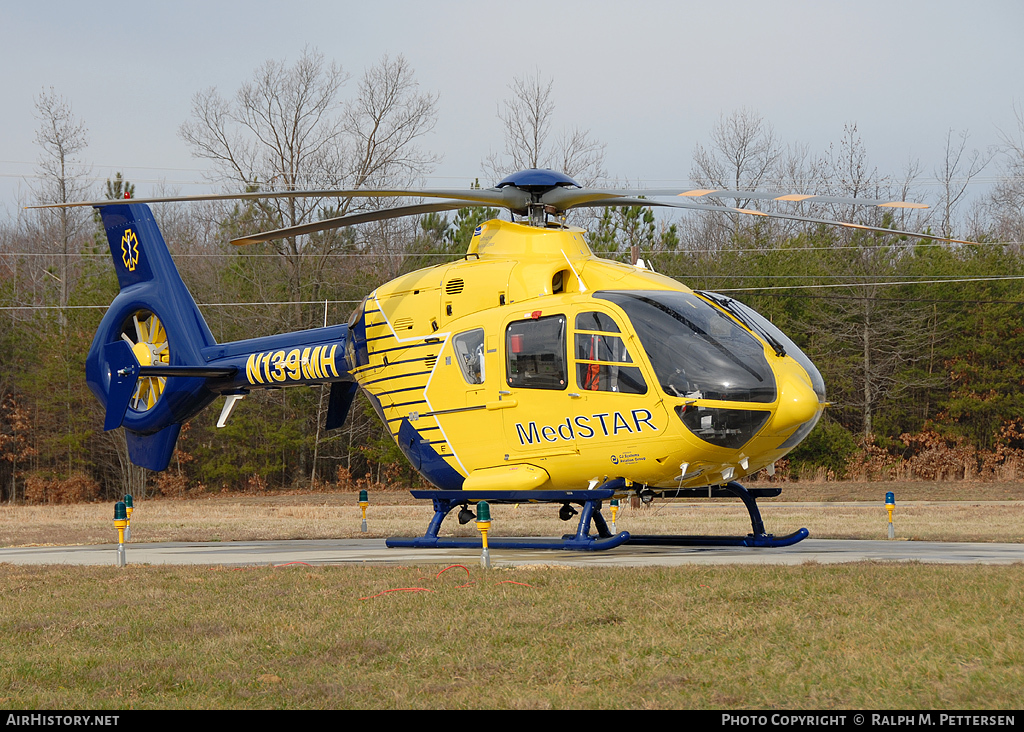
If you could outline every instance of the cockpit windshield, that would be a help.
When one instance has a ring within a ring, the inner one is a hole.
[[[811,361],[797,345],[777,327],[763,316],[751,308],[740,302],[716,293],[700,293],[718,302],[727,301],[729,308],[735,311],[740,320],[762,331],[769,337],[782,346],[785,353],[795,359],[805,370],[810,378],[812,387],[820,402],[824,403],[826,398],[824,381],[820,373]]]
[[[776,400],[776,387],[773,373],[764,355],[764,344],[721,311],[692,294],[670,291],[612,291],[595,293],[595,297],[611,301],[620,307],[630,319],[649,358],[663,390],[669,395],[688,398],[767,403]]]

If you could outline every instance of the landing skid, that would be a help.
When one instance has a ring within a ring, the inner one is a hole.
[[[628,544],[659,546],[735,546],[758,547],[788,547],[808,537],[809,533],[806,528],[802,528],[790,534],[777,537],[771,534],[761,535],[755,535],[751,534],[744,537],[697,535],[631,535]]]
[[[625,543],[631,537],[627,531],[612,536],[600,512],[601,502],[609,499],[615,494],[615,487],[591,490],[569,491],[440,491],[434,490],[410,491],[415,499],[432,499],[435,512],[424,536],[416,538],[391,537],[386,540],[387,547],[420,548],[482,548],[482,540],[475,538],[441,537],[437,534],[444,519],[450,511],[471,499],[475,501],[484,500],[494,504],[524,503],[533,502],[578,504],[582,506],[577,532],[557,539],[488,536],[489,548],[508,549],[562,549],[580,551],[596,551],[610,549]],[[598,530],[598,537],[589,535],[592,521]]]
[[[439,537],[438,532],[445,517],[454,509],[471,501],[485,500],[493,504],[525,503],[532,502],[574,504],[582,506],[576,534],[567,534],[558,539],[489,536],[488,547],[500,549],[561,549],[575,551],[603,551],[626,543],[654,546],[719,546],[784,547],[797,543],[809,535],[804,528],[783,537],[765,533],[755,497],[777,496],[781,489],[748,489],[736,482],[709,489],[684,489],[663,492],[664,497],[713,497],[734,496],[742,499],[751,519],[752,533],[744,537],[669,535],[631,535],[628,531],[612,535],[601,512],[602,502],[609,499],[624,486],[621,478],[591,490],[567,491],[451,491],[433,490],[411,491],[414,498],[433,500],[434,515],[424,536],[415,538],[391,537],[386,540],[387,547],[416,548],[457,548],[482,549],[482,540],[477,538]],[[592,523],[597,532],[597,537],[590,534]]]
[[[632,535],[628,543],[637,545],[690,546],[735,546],[758,547],[788,547],[808,537],[809,533],[805,527],[785,536],[776,536],[765,532],[763,521],[756,503],[757,497],[776,497],[782,492],[780,488],[764,488],[748,489],[737,482],[731,482],[723,486],[706,488],[664,491],[661,495],[665,497],[739,497],[744,503],[751,521],[752,533],[742,537],[695,535]]]

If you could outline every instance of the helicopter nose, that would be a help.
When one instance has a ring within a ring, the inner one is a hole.
[[[811,387],[805,380],[794,374],[787,374],[780,379],[780,399],[770,429],[778,434],[788,431],[814,418],[821,406],[817,396]]]

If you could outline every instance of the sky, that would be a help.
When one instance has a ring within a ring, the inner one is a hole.
[[[122,170],[142,197],[162,184],[191,194],[216,190],[203,180],[209,164],[193,157],[178,133],[196,93],[213,86],[228,98],[269,58],[293,63],[309,46],[352,73],[351,91],[362,71],[386,54],[406,56],[423,90],[439,94],[439,120],[422,145],[443,157],[425,185],[464,186],[482,175],[481,160],[504,146],[498,109],[515,77],[538,72],[554,80],[554,130],[578,126],[606,144],[605,168],[616,180],[653,185],[687,184],[695,145],[708,143],[712,126],[724,115],[745,107],[761,114],[784,143],[803,143],[819,154],[840,141],[846,124],[856,123],[871,162],[881,173],[899,174],[910,160],[918,160],[929,178],[942,158],[948,130],[969,132],[969,147],[986,150],[1017,125],[1013,106],[1024,104],[1024,4],[1018,0],[980,0],[974,3],[907,0],[842,2],[800,0],[705,2],[518,0],[514,3],[378,0],[372,3],[308,0],[301,3],[222,0],[162,2],[0,2],[0,208],[12,212],[27,201],[40,150],[35,144],[34,98],[50,87],[67,99],[90,132],[84,157],[99,182]],[[977,184],[983,188],[996,171],[991,167]]]

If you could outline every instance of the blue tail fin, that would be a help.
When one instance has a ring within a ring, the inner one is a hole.
[[[143,204],[119,203],[99,207],[121,290],[102,319],[86,361],[86,379],[94,394],[107,409],[105,429],[125,426],[131,462],[153,470],[163,470],[171,460],[180,424],[211,402],[217,396],[205,387],[205,378],[190,375],[146,376],[126,381],[123,373],[130,362],[146,367],[158,366],[201,367],[206,363],[201,350],[217,343],[181,279],[149,207]],[[125,345],[114,348],[107,347],[116,343]]]

